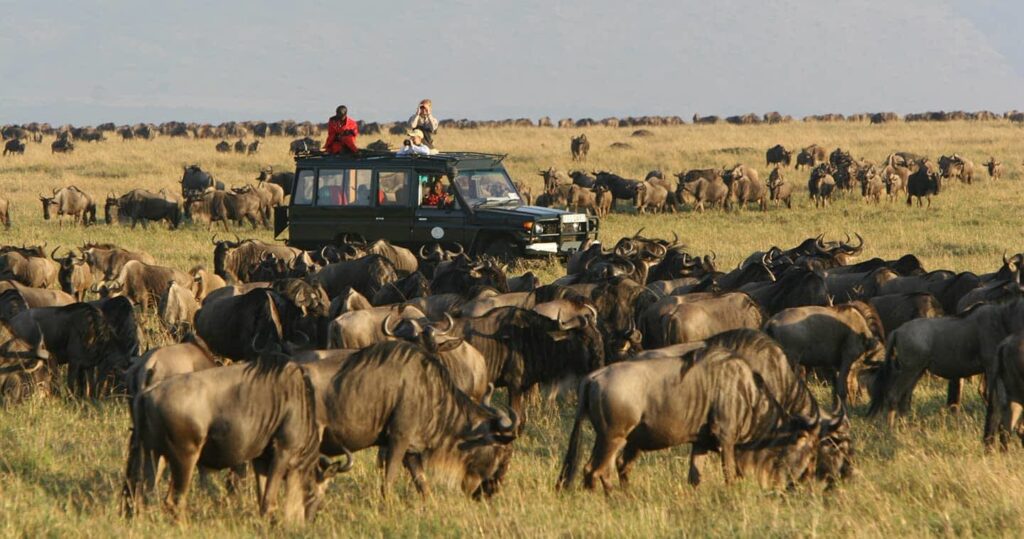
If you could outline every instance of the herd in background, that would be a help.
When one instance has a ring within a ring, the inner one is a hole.
[[[540,387],[580,378],[576,416],[556,486],[569,489],[580,472],[581,431],[588,421],[595,431],[594,446],[582,471],[585,487],[627,485],[631,468],[640,453],[692,443],[689,483],[700,484],[707,453],[721,453],[724,478],[751,477],[768,489],[818,482],[831,487],[853,474],[854,438],[846,408],[868,391],[870,415],[908,413],[914,387],[926,372],[948,380],[948,405],[959,406],[962,379],[984,374],[987,411],[983,439],[987,448],[1021,431],[1024,378],[1024,300],[1020,277],[1024,254],[1007,255],[991,274],[925,269],[915,255],[861,260],[865,241],[808,239],[795,246],[754,252],[728,272],[718,268],[715,254],[692,254],[678,241],[643,237],[641,231],[608,247],[592,241],[566,260],[566,275],[544,285],[530,272],[513,277],[495,258],[470,256],[458,245],[429,244],[414,252],[385,242],[343,237],[341,243],[310,251],[254,240],[212,238],[213,272],[199,265],[187,272],[158,264],[152,256],[111,245],[86,244],[58,257],[59,248],[4,246],[0,252],[0,322],[12,337],[0,347],[0,393],[6,406],[60,387],[58,372],[66,368],[64,393],[89,399],[126,395],[132,421],[123,498],[127,515],[141,510],[169,469],[166,506],[181,515],[195,468],[232,469],[237,479],[248,464],[262,480],[256,490],[261,513],[275,513],[281,489],[285,520],[312,519],[330,478],[353,467],[352,453],[378,446],[386,496],[404,466],[419,493],[430,492],[428,477],[449,474],[473,498],[496,495],[510,470],[515,444],[529,419],[524,401]],[[828,412],[818,405],[804,380],[813,373],[832,386],[834,401]],[[509,408],[497,408],[490,402],[495,387],[506,389]],[[146,341],[164,344],[143,350]],[[154,317],[167,331],[154,329]]]
[[[891,153],[881,162],[854,158],[849,151],[837,148],[830,153],[821,145],[813,144],[796,152],[779,144],[766,150],[766,166],[772,167],[765,182],[755,168],[741,163],[725,168],[691,169],[674,174],[678,181],[674,186],[659,169],[650,171],[643,180],[625,178],[612,172],[574,170],[567,173],[552,167],[539,173],[545,182],[542,192],[534,198],[531,187],[519,181],[517,186],[527,201],[540,206],[561,207],[606,216],[621,201],[638,213],[674,212],[685,204],[697,212],[708,208],[743,209],[750,205],[765,211],[770,203],[791,208],[796,183],[786,178],[789,168],[810,170],[806,191],[816,207],[827,207],[835,196],[858,192],[866,202],[878,203],[884,198],[891,202],[904,195],[909,206],[916,197],[919,206],[939,194],[943,181],[956,179],[968,185],[980,177],[972,161],[956,153],[941,156],[937,162],[927,157],[904,151]],[[574,161],[585,161],[590,147],[584,133],[571,139],[570,150]],[[991,157],[983,164],[991,180],[998,180],[1006,169],[1002,163]]]

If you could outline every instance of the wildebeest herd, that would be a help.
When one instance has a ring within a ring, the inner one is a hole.
[[[5,405],[55,392],[74,398],[124,398],[132,413],[122,508],[130,516],[143,508],[169,470],[165,506],[181,515],[195,470],[231,469],[236,479],[254,469],[261,514],[280,512],[290,522],[313,518],[330,478],[353,467],[352,453],[378,447],[385,497],[404,467],[419,493],[430,492],[428,477],[449,474],[474,499],[499,493],[528,419],[525,401],[537,388],[579,379],[576,417],[556,487],[571,488],[580,470],[581,433],[588,422],[595,432],[593,448],[582,472],[585,487],[625,485],[639,453],[691,444],[690,484],[700,484],[707,453],[720,453],[726,482],[747,476],[766,488],[803,488],[816,482],[832,487],[854,474],[854,444],[846,406],[868,393],[870,415],[894,416],[908,411],[914,387],[926,372],[948,380],[948,405],[959,406],[962,379],[984,374],[987,409],[983,443],[1006,447],[1009,435],[1020,432],[1024,389],[1024,307],[1020,277],[1024,254],[1007,255],[990,274],[925,269],[915,255],[862,260],[864,240],[809,238],[795,246],[752,253],[733,270],[719,271],[715,254],[693,254],[678,241],[643,237],[642,231],[609,247],[592,242],[566,260],[566,275],[544,285],[531,272],[513,276],[496,259],[471,257],[458,245],[430,244],[414,252],[382,241],[346,240],[313,252],[249,239],[212,237],[212,271],[200,265],[187,271],[159,265],[152,256],[101,243],[77,247],[7,246],[0,249],[0,321],[11,337],[0,348],[0,395]],[[141,334],[151,317],[159,319],[175,342],[143,351]],[[833,403],[825,409],[807,388],[806,377],[817,376],[833,387]],[[507,409],[491,403],[496,387],[507,392]]]
[[[884,198],[891,202],[904,195],[908,206],[916,199],[919,206],[939,194],[943,180],[956,179],[968,185],[978,178],[972,161],[956,153],[941,156],[937,161],[908,152],[892,152],[880,163],[852,157],[849,151],[837,148],[829,154],[821,145],[813,144],[796,153],[794,166],[794,151],[778,144],[766,150],[766,166],[773,166],[765,182],[755,168],[741,163],[729,167],[685,170],[674,175],[678,181],[674,186],[660,169],[649,171],[643,180],[631,179],[606,171],[558,170],[553,167],[539,172],[545,182],[542,191],[536,198],[528,185],[516,183],[526,200],[540,206],[563,207],[604,216],[622,200],[630,209],[639,213],[674,212],[685,205],[696,211],[703,211],[707,208],[743,209],[751,205],[763,211],[771,204],[791,208],[796,183],[786,178],[788,168],[808,168],[807,192],[815,207],[827,207],[835,196],[859,194],[867,203],[878,203]],[[585,134],[572,138],[570,150],[574,161],[585,160],[590,147]],[[984,165],[991,180],[999,179],[1004,171],[1002,163],[991,157]]]

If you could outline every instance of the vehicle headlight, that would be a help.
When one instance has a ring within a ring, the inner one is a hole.
[[[544,228],[542,224],[540,223],[535,223],[533,227],[533,230],[535,234],[539,235],[544,233]]]

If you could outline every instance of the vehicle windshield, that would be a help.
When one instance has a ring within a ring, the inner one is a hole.
[[[475,208],[487,205],[514,205],[518,206],[521,202],[518,194],[507,174],[503,169],[494,169],[490,170],[476,170],[459,172],[454,182],[457,189],[470,207]]]

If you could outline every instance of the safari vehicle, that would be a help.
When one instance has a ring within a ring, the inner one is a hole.
[[[296,157],[296,173],[289,205],[275,211],[275,237],[287,231],[287,245],[310,250],[342,242],[345,237],[361,237],[369,241],[381,239],[412,248],[434,242],[464,245],[471,253],[505,257],[527,257],[572,253],[588,238],[596,238],[599,224],[597,217],[561,210],[525,205],[502,164],[503,155],[461,152],[421,156],[398,156],[390,152],[364,152],[358,156],[316,153],[301,154]],[[432,206],[424,204],[436,181],[441,183],[442,202]]]

